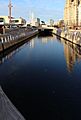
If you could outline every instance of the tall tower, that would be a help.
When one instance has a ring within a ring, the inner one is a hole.
[[[11,23],[11,18],[12,6],[13,8],[11,1],[12,0],[9,0],[9,6],[8,4],[9,10],[9,23]]]

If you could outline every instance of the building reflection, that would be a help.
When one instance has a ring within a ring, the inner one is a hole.
[[[35,46],[35,40],[33,38],[29,43],[30,48],[34,48]]]
[[[78,46],[68,41],[66,41],[62,39],[61,40],[62,44],[63,42],[64,48],[64,53],[66,61],[68,71],[71,72],[73,71],[74,66],[76,62],[76,61],[80,61],[81,59],[81,48]]]
[[[55,35],[51,35],[49,36],[45,36],[41,37],[42,41],[42,44],[47,44],[49,40],[50,41],[54,41],[56,38],[56,36]]]
[[[42,37],[42,43],[45,44],[48,42],[48,38],[46,37]]]
[[[77,60],[78,62],[81,61],[81,47],[78,46],[70,42],[63,39],[58,39],[58,41],[62,43],[64,47],[64,53],[67,66],[68,71],[71,73],[73,70],[74,66]],[[7,54],[9,55],[4,55],[4,53],[1,57],[0,55],[0,64],[4,63],[5,61],[9,59],[15,54],[22,49],[23,46],[22,46],[18,48],[9,53]],[[53,36],[46,36],[42,37],[40,36],[42,44],[47,44],[47,42],[51,41],[52,44],[52,41],[57,40],[57,36],[53,35],[55,36],[51,35]],[[35,40],[33,39],[29,41],[29,46],[30,48],[34,48],[35,46]]]

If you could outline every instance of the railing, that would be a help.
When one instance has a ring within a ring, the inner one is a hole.
[[[25,38],[27,38],[34,34],[35,32],[36,34],[36,30],[29,29],[25,28],[17,28],[15,29],[11,29],[7,30],[6,34],[1,34],[0,37],[0,51],[2,51],[20,42]]]

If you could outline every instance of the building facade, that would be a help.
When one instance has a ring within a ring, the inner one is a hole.
[[[10,20],[9,16],[0,16],[0,24],[8,25],[11,24],[18,25],[22,25],[26,24],[26,20],[23,18],[22,17],[18,18],[11,17],[11,22],[10,24]]]
[[[72,26],[81,26],[81,0],[66,0],[64,11],[64,21],[65,25]]]
[[[9,24],[10,19],[9,16],[0,16],[0,19],[4,19],[4,24]]]
[[[11,19],[11,24],[17,25],[21,25],[19,26],[24,25],[26,24],[26,20],[24,18],[20,17],[21,18],[17,18]]]

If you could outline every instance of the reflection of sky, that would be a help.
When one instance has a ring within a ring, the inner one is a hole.
[[[13,8],[12,15],[16,17],[20,17],[21,16],[27,19],[28,19],[31,12],[32,10],[35,14],[35,16],[39,17],[43,20],[44,20],[48,21],[50,17],[51,18],[57,20],[63,18],[63,13],[65,0],[20,0],[22,1],[16,0],[12,0]],[[0,0],[0,15],[8,15],[8,1],[10,0]]]

